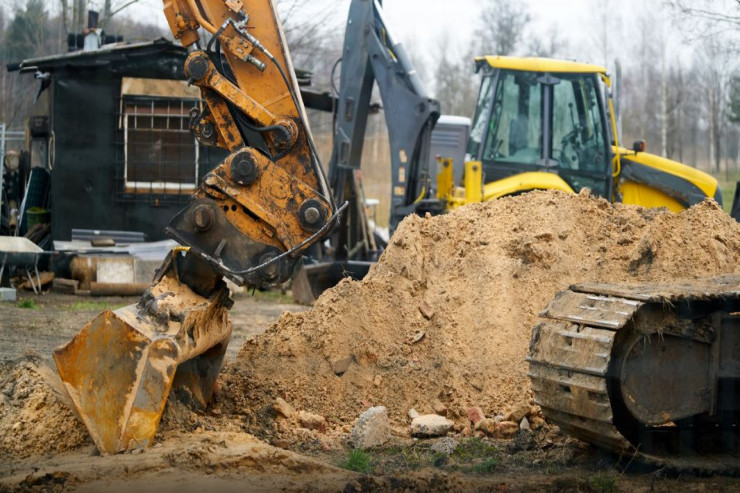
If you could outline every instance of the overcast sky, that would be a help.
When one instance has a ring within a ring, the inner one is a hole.
[[[693,56],[685,40],[687,33],[679,30],[681,25],[674,12],[665,6],[666,0],[514,0],[527,4],[532,20],[526,32],[526,38],[522,44],[527,46],[532,35],[546,39],[555,27],[560,38],[568,43],[559,57],[605,65],[611,70],[615,56],[620,58],[624,66],[630,66],[638,47],[635,27],[643,16],[662,16],[670,47],[669,62],[688,64]],[[427,68],[435,67],[439,49],[439,39],[447,35],[451,45],[448,53],[452,56],[464,56],[472,39],[481,9],[486,4],[486,0],[384,0],[383,5],[387,20],[396,38],[402,42],[417,56],[421,55]],[[334,12],[330,20],[336,25],[337,35],[342,37],[350,0],[304,0],[298,15],[310,16],[328,8]],[[127,15],[149,22],[156,22],[166,29],[161,0],[141,0],[126,10]],[[598,40],[601,24],[596,17],[605,4],[614,15],[610,18],[608,61],[604,59]],[[736,0],[711,0],[713,6],[724,3],[734,8]],[[657,34],[662,27],[656,23],[648,27]],[[91,0],[94,8],[105,0]],[[0,0],[0,4],[15,1],[21,2],[26,0]],[[249,0],[244,3],[249,8]]]
[[[462,52],[472,38],[482,4],[481,0],[384,0],[383,5],[387,20],[396,36],[406,45],[413,44],[422,51],[431,64],[439,39],[446,31],[458,46],[452,48]],[[599,60],[584,60],[593,56],[583,46],[592,42],[594,35],[593,17],[594,3],[607,0],[520,0],[528,5],[532,16],[531,33],[545,37],[554,25],[562,37],[568,40],[570,48],[566,54],[586,61],[601,63]],[[312,15],[316,10],[329,7],[337,11],[334,19],[338,30],[343,31],[350,0],[311,0],[306,2],[301,15]],[[142,0],[128,10],[129,14],[148,20],[158,18],[160,23],[165,26],[161,0]],[[628,9],[634,0],[611,0],[611,6],[617,14]]]

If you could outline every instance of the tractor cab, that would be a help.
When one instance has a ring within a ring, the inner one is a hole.
[[[494,57],[476,58],[476,68],[483,75],[470,137],[466,161],[480,161],[485,183],[494,182],[523,173],[543,172],[557,174],[575,193],[586,186],[595,194],[608,198],[612,195],[612,153],[608,119],[600,79],[605,78],[606,68],[575,62],[537,58]]]

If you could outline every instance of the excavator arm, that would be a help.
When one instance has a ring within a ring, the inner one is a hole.
[[[205,177],[186,208],[174,217],[164,231],[181,244],[165,261],[140,303],[100,314],[68,343],[53,352],[57,368],[74,405],[101,453],[113,453],[151,445],[171,390],[200,406],[206,406],[211,397],[231,333],[228,311],[232,304],[224,277],[239,285],[264,286],[289,280],[304,251],[327,234],[344,208],[337,209],[315,151],[281,25],[272,0],[250,0],[247,7],[241,0],[164,0],[164,12],[174,36],[192,49],[185,63],[185,73],[201,90],[203,104],[191,111],[190,127],[200,144],[225,148],[231,153]],[[200,28],[211,34],[204,48],[200,38]]]

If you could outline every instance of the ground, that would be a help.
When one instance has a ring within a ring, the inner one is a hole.
[[[736,491],[740,489],[740,479],[725,476],[703,477],[643,467],[634,463],[627,457],[619,458],[562,435],[556,429],[548,428],[532,433],[521,433],[513,440],[500,440],[456,437],[452,454],[433,451],[431,447],[441,439],[420,440],[398,437],[384,447],[364,452],[352,452],[339,440],[316,440],[286,445],[289,450],[274,447],[240,430],[215,430],[208,426],[195,426],[191,428],[160,433],[154,447],[140,453],[100,457],[91,444],[61,454],[23,459],[0,458],[0,491],[175,491],[181,492],[209,490],[232,491],[469,491]],[[53,348],[66,341],[103,308],[114,308],[135,302],[135,298],[86,298],[54,294],[38,295],[21,293],[18,303],[0,305],[0,360],[16,359],[26,351],[36,351],[51,364],[50,354]],[[282,312],[306,310],[302,306],[291,304],[288,297],[275,293],[238,294],[232,314],[234,330],[228,354],[232,359],[245,340],[265,330]]]

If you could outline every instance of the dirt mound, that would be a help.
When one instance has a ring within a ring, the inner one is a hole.
[[[503,412],[531,398],[525,358],[536,317],[556,292],[574,283],[599,280],[611,282],[672,280],[740,271],[740,226],[710,200],[680,214],[607,203],[604,199],[553,192],[534,192],[525,195],[469,206],[447,215],[429,218],[410,217],[403,221],[377,266],[361,282],[346,280],[324,294],[309,312],[283,315],[271,329],[247,343],[222,381],[226,412],[243,414],[254,434],[274,423],[270,405],[280,396],[296,408],[323,415],[332,429],[345,429],[367,406],[385,405],[394,424],[405,426],[409,408],[428,413],[441,403],[460,427],[466,406],[480,405],[487,414]]]
[[[0,364],[0,456],[5,457],[23,458],[31,456],[53,454],[92,444],[84,425],[79,421],[66,400],[67,396],[55,371],[45,365],[40,355],[30,354],[20,359]]]

